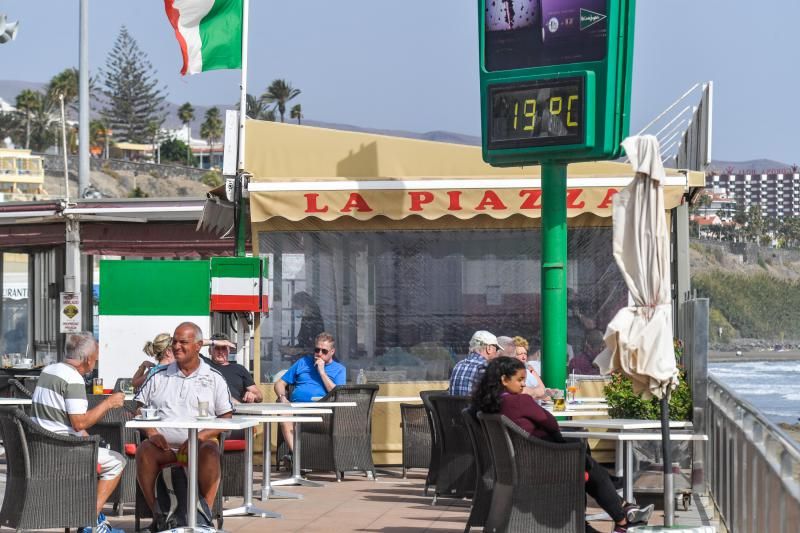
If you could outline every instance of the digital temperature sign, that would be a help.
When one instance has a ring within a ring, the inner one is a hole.
[[[579,77],[559,80],[551,80],[524,84],[496,85],[489,88],[488,95],[488,149],[519,148],[560,145],[584,145],[586,136],[585,89],[584,79]]]

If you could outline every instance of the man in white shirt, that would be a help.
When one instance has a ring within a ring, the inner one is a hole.
[[[147,379],[134,399],[141,405],[156,408],[163,420],[197,418],[199,402],[207,402],[209,414],[220,418],[231,418],[233,408],[226,381],[220,373],[199,357],[203,337],[201,329],[195,323],[183,322],[174,331],[172,347],[174,362],[159,370]],[[163,466],[177,461],[185,463],[188,450],[188,430],[173,428],[151,429],[146,430],[147,440],[138,447],[136,455],[138,482],[147,503],[153,511],[155,502],[154,485],[158,473]],[[219,430],[200,430],[198,434],[198,481],[200,493],[208,504],[213,505],[220,481],[220,451],[218,443]]]

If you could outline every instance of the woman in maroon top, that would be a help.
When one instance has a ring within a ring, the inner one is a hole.
[[[519,361],[510,357],[499,357],[490,362],[473,395],[473,403],[476,410],[487,413],[501,413],[534,437],[553,442],[565,442],[556,419],[530,396],[522,393],[526,378],[525,366]],[[645,524],[653,510],[653,504],[642,509],[635,505],[625,504],[618,495],[606,469],[594,461],[588,453],[587,447],[586,467],[588,478],[585,485],[585,489],[609,515],[615,522],[614,533],[626,532],[629,526]],[[587,522],[586,532],[597,532]]]

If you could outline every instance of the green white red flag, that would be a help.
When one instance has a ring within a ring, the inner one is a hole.
[[[243,0],[164,0],[166,13],[170,22],[173,27],[182,52],[183,64],[181,71],[183,75],[221,69],[238,69],[242,67],[243,4]]]

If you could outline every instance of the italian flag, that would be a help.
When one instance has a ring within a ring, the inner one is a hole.
[[[182,52],[183,60],[182,75],[193,74],[211,70],[224,69],[237,69],[242,67],[243,0],[164,0],[167,16],[174,30]]]
[[[211,288],[210,307],[212,311],[261,311],[266,312],[268,303],[267,290],[267,267],[261,263],[261,258],[216,258],[211,259]],[[259,289],[264,286],[263,294]]]

